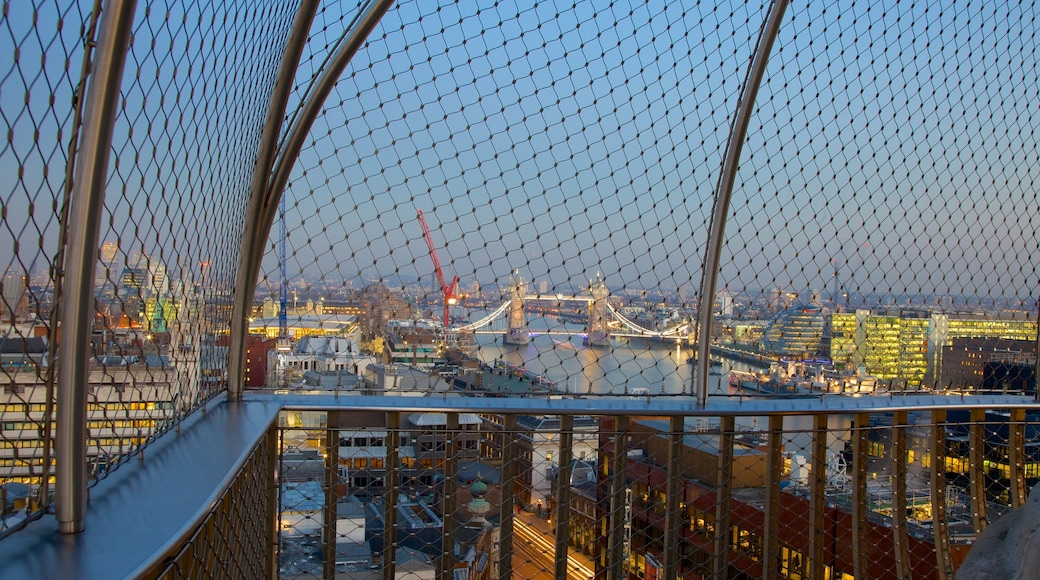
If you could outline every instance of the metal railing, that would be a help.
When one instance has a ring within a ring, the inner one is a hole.
[[[258,505],[277,488],[275,511],[248,521],[278,521],[275,542],[249,556],[257,567],[274,559],[280,578],[389,578],[411,574],[441,578],[511,578],[521,575],[562,578],[709,577],[952,578],[976,535],[994,518],[1022,504],[1026,488],[1040,481],[1038,406],[1021,397],[991,397],[967,406],[948,397],[919,396],[829,410],[815,401],[744,401],[698,410],[694,402],[635,405],[626,413],[604,399],[547,401],[520,399],[362,397],[286,396],[278,424],[253,454],[265,452],[277,438],[277,469],[252,471],[250,488],[228,487],[226,506],[234,506],[251,495]],[[225,569],[228,559],[212,559],[212,544],[191,538],[181,547],[207,575]],[[219,521],[238,521],[217,505],[213,516]]]
[[[65,533],[82,530],[87,492],[219,397],[241,398],[251,382],[295,390],[343,372],[365,392],[461,388],[480,393],[583,396],[594,406],[619,395],[626,414],[650,401],[694,396],[705,410],[783,391],[820,399],[806,433],[830,432],[820,417],[847,411],[905,422],[896,393],[1033,393],[1038,367],[1036,126],[1036,7],[993,2],[971,11],[909,3],[831,7],[778,1],[705,6],[542,2],[484,7],[418,1],[205,3],[28,0],[4,4],[0,17],[0,118],[7,137],[0,147],[0,169],[12,177],[0,192],[0,315],[3,321],[0,408],[1,537],[53,514]],[[1003,451],[973,396],[941,404],[949,413],[968,408],[967,433],[935,427],[929,449],[916,450],[898,427],[881,447],[934,459],[967,440],[971,469],[942,472],[955,489],[928,473],[933,542],[943,555],[957,508],[948,501],[969,494],[975,531],[988,519],[981,497],[1017,506],[1025,496],[1031,435],[1010,431]],[[892,569],[912,572],[914,514],[862,514],[889,493],[861,483],[877,442],[857,436],[849,433],[856,482],[848,497],[818,493],[829,444],[818,434],[804,449],[809,524],[837,523],[831,504],[851,505],[855,527],[886,517],[899,533]],[[541,296],[585,296],[594,290],[645,328],[700,328],[675,344],[609,340],[605,303],[530,305],[508,337],[473,337],[459,331],[529,285]],[[711,533],[645,535],[652,566],[731,568],[729,544],[760,550],[728,514],[715,510]],[[668,423],[670,447],[652,462],[666,471],[663,521],[644,509],[647,530],[683,527],[682,501],[680,423]],[[803,545],[779,545],[781,519],[767,510],[759,544],[792,568],[792,550],[816,575],[838,538],[814,535]],[[735,466],[744,429],[781,441],[775,414],[759,415],[770,431],[719,412],[719,462]],[[779,491],[785,457],[765,454],[769,510],[798,495]],[[739,502],[730,471],[710,477],[721,506]],[[831,367],[773,369],[771,378],[759,364],[825,356]],[[873,532],[856,527],[850,536],[855,572]],[[421,320],[443,308],[458,326],[431,331]],[[713,349],[744,353],[716,375],[710,361]],[[622,522],[613,517],[606,549],[616,566]],[[876,410],[827,393],[877,393]],[[427,246],[415,215],[424,210],[440,247]],[[463,286],[438,289],[441,263]],[[895,462],[894,479],[915,478],[914,463]],[[398,520],[391,492],[383,500],[385,525]],[[894,504],[909,505],[914,491],[893,486]],[[704,545],[683,564],[685,538]],[[1028,422],[1012,408],[1010,426]],[[556,558],[554,575],[572,564]]]

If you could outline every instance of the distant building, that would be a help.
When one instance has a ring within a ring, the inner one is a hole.
[[[374,394],[396,395],[403,396],[423,396],[428,393],[449,391],[449,384],[438,375],[429,373],[413,367],[398,365],[377,363],[367,365],[363,372],[364,386],[365,391]]]
[[[785,309],[772,318],[766,328],[761,340],[763,350],[780,356],[802,358],[811,358],[817,355],[823,338],[825,322],[820,306],[816,304],[806,304]]]
[[[7,369],[9,368],[31,370],[37,368],[41,369],[47,366],[48,345],[46,339],[42,337],[25,337],[8,336],[0,338],[0,367]]]
[[[22,274],[9,273],[4,276],[0,290],[0,317],[5,324],[13,325],[26,319],[29,315],[28,277]]]
[[[95,472],[102,473],[148,439],[157,429],[169,426],[175,415],[176,391],[183,381],[181,372],[171,366],[164,365],[154,357],[131,364],[103,365],[95,361],[88,374],[87,417],[87,463]],[[3,372],[4,380],[0,393],[0,409],[4,409],[0,453],[0,463],[5,469],[4,482],[20,482],[34,487],[40,484],[45,457],[49,453],[40,434],[40,425],[48,407],[47,390],[39,384],[41,369],[33,365],[5,364]],[[11,349],[14,339],[8,339],[1,350],[25,353],[39,350],[38,338],[25,346]],[[35,360],[41,360],[42,353],[29,355]],[[4,352],[4,361],[11,362],[10,353]],[[133,400],[127,400],[132,390]]]
[[[299,339],[309,336],[348,336],[356,332],[358,328],[358,322],[355,316],[346,315],[290,312],[287,318],[287,332],[290,338]],[[270,338],[278,338],[280,333],[280,319],[276,317],[255,319],[250,322],[249,329],[250,334],[262,334]]]
[[[1023,313],[984,314],[972,313],[942,313],[932,313],[931,322],[931,331],[929,337],[929,381],[933,381],[944,365],[943,356],[944,352],[943,347],[952,345],[955,339],[998,339],[1013,341],[1032,341],[1035,345],[1038,330],[1036,317],[1029,318]]]
[[[305,336],[292,345],[288,351],[278,349],[274,337],[268,339],[275,342],[275,347],[268,348],[266,359],[266,372],[269,382],[273,377],[276,385],[279,380],[283,386],[295,385],[303,381],[306,373],[314,373],[331,377],[335,374],[345,373],[357,377],[361,375],[367,365],[376,362],[372,356],[360,354],[357,349],[357,342],[346,336],[330,336],[314,334]],[[314,375],[311,375],[311,386],[317,386]],[[350,380],[351,386],[356,384],[357,380]],[[322,378],[318,383],[327,384]]]
[[[717,294],[715,308],[716,312],[723,318],[732,318],[734,311],[734,297],[727,287],[723,287]]]
[[[374,284],[364,288],[360,296],[363,312],[359,318],[361,330],[367,335],[373,336],[381,334],[388,322],[397,319],[411,319],[415,317],[416,309],[399,293],[392,292],[382,284]]]
[[[515,437],[520,444],[517,472],[520,476],[515,491],[517,500],[538,509],[548,509],[552,504],[552,478],[558,469],[560,418],[556,416],[519,416],[516,421],[520,434],[504,432],[503,418],[498,415],[484,416],[486,434],[482,454],[486,457],[500,457],[506,437]],[[596,457],[598,441],[598,422],[595,418],[576,416],[574,420],[571,454],[575,460],[590,460]]]
[[[894,308],[888,309],[883,308],[873,310],[861,309],[851,313],[837,313],[832,316],[832,337],[830,355],[835,364],[853,368],[864,368],[866,372],[880,379],[902,379],[909,386],[961,383],[968,377],[956,368],[966,363],[961,357],[951,365],[945,365],[944,357],[949,354],[959,357],[958,351],[949,349],[959,339],[978,341],[995,340],[1036,342],[1037,322],[1021,316],[1002,316],[967,313],[963,314]]]
[[[391,364],[410,366],[427,369],[446,363],[446,337],[443,329],[440,325],[427,320],[393,320],[386,323],[384,338],[386,360]]]
[[[638,420],[631,423],[626,472],[630,495],[630,535],[626,540],[629,564],[639,577],[659,577],[664,554],[668,499],[667,491],[668,423],[661,420]],[[711,563],[716,520],[717,491],[712,484],[717,473],[719,442],[717,433],[687,432],[683,437],[677,501],[682,528],[677,543],[677,559],[682,577],[712,577]],[[762,557],[767,454],[762,449],[766,442],[738,438],[733,448],[732,493],[728,506],[730,513],[726,563],[728,570],[716,571],[714,576],[737,578],[764,576]],[[814,528],[810,503],[794,470],[787,481],[782,483],[777,509],[782,531],[777,538],[780,553],[774,563],[777,578],[807,578],[811,532]],[[887,577],[897,566],[891,523],[868,519],[861,531],[871,553],[865,577]],[[909,551],[916,564],[914,577],[929,578],[937,576],[931,529],[910,522]],[[848,544],[837,541],[823,545],[825,565],[820,577],[851,578],[854,568]],[[851,538],[852,520],[843,501],[828,500],[822,508],[828,538]],[[610,465],[613,460],[615,423],[613,418],[603,418],[600,465]],[[600,498],[610,498],[610,478],[601,478]],[[609,500],[598,503],[600,522],[608,516]],[[955,558],[962,557],[968,545],[951,545]],[[598,550],[606,549],[606,533],[600,531]]]
[[[723,335],[729,335],[730,339],[735,345],[740,346],[757,348],[761,343],[767,324],[761,321],[753,320],[735,322],[726,326],[723,331]]]
[[[942,347],[942,366],[939,373],[939,387],[956,389],[976,387],[982,390],[1033,392],[1036,387],[1037,346],[1035,341],[1020,341],[995,338],[953,338],[952,344]]]
[[[135,295],[139,296],[150,292],[151,275],[146,267],[125,267],[121,276],[121,293],[124,295]]]
[[[830,355],[835,365],[849,370],[862,368],[871,375],[881,380],[902,379],[910,386],[919,386],[923,384],[928,370],[928,341],[930,322],[927,311],[893,311],[883,310],[873,311],[861,309],[851,313],[835,313],[830,321],[832,331]]]
[[[245,379],[244,386],[248,388],[259,388],[267,385],[268,369],[268,353],[275,349],[278,340],[255,334],[248,334],[246,338],[245,373]],[[227,335],[217,336],[217,345],[226,347],[229,339]]]

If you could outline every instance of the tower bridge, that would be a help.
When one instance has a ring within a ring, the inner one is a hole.
[[[622,314],[609,301],[609,290],[600,276],[591,282],[588,295],[556,295],[526,294],[526,284],[515,270],[511,277],[506,300],[483,317],[470,323],[450,329],[451,331],[481,334],[502,335],[504,344],[523,345],[529,343],[532,335],[545,334],[573,336],[574,332],[563,328],[532,332],[527,325],[525,305],[531,302],[556,301],[559,305],[568,302],[587,302],[587,322],[584,330],[585,344],[592,346],[609,346],[611,338],[648,338],[664,340],[691,340],[692,321],[685,320],[674,326],[663,329],[646,328]]]

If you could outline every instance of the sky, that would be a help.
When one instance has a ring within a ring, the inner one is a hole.
[[[380,278],[433,284],[433,265],[416,214],[424,211],[448,278],[503,286],[511,271],[555,287],[582,285],[601,272],[612,287],[699,288],[708,226],[732,117],[766,10],[761,3],[435,2],[397,1],[345,72],[315,124],[286,190],[287,274],[292,283],[321,287]],[[736,291],[777,288],[798,292],[831,287],[836,268],[844,288],[861,293],[1025,298],[1037,295],[1038,222],[1036,7],[988,1],[950,8],[929,1],[833,6],[794,3],[785,14],[744,145],[725,238],[719,284]],[[140,9],[117,130],[103,238],[127,240],[122,253],[145,252],[201,276],[200,262],[216,264],[214,276],[233,277],[238,248],[221,242],[243,229],[243,207],[269,85],[292,15],[292,5],[273,3],[226,8],[192,3]],[[27,35],[28,16],[13,6],[0,29],[0,55],[19,51],[20,62],[0,82],[0,103],[10,139],[0,153],[0,173],[22,175],[1,191],[6,218],[0,226],[0,263],[18,270],[53,254],[62,162],[70,119],[47,116],[47,97],[68,102],[80,68],[75,46],[81,14],[72,14],[53,39]],[[290,103],[290,117],[358,4],[328,2],[317,16]],[[261,293],[280,281],[276,224],[262,273]],[[41,45],[72,56],[69,66],[51,57],[37,69]]]
[[[528,278],[563,285],[602,273],[614,284],[650,287],[699,286],[707,226],[733,111],[764,13],[763,6],[699,4],[683,8],[618,4],[597,13],[591,3],[520,7],[498,2],[494,9],[402,3],[387,16],[347,71],[314,133],[314,146],[304,153],[289,191],[288,222],[323,222],[319,244],[308,229],[290,229],[290,266],[297,271],[322,271],[432,279],[432,265],[414,211],[422,208],[434,230],[441,262],[464,280],[502,280],[516,267]],[[820,6],[791,6],[777,42],[744,148],[726,239],[720,285],[750,289],[779,287],[796,292],[832,286],[835,266],[845,288],[864,293],[1010,296],[1035,294],[1037,197],[1033,106],[1036,82],[1033,8],[993,4],[949,11],[924,2],[868,6],[861,3],[840,11]]]

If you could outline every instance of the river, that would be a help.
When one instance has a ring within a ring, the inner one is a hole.
[[[611,347],[583,345],[584,325],[558,322],[555,318],[533,317],[528,322],[533,336],[528,345],[503,345],[502,335],[478,335],[475,356],[491,366],[497,360],[502,360],[543,376],[554,382],[559,389],[575,395],[648,395],[682,399],[693,398],[691,375],[695,367],[687,362],[696,352],[696,348],[644,339],[612,339]],[[728,385],[728,370],[748,371],[759,370],[741,361],[722,358],[721,374],[709,376],[709,396],[749,396]],[[843,446],[841,434],[851,426],[851,417],[846,415],[831,415],[828,421],[828,428],[832,434],[828,446],[836,452]],[[785,418],[785,430],[801,433],[808,432],[812,426],[811,418],[797,416]],[[766,420],[754,417],[739,417],[737,421],[739,428],[758,430],[766,428]],[[801,436],[798,447],[806,444]]]

